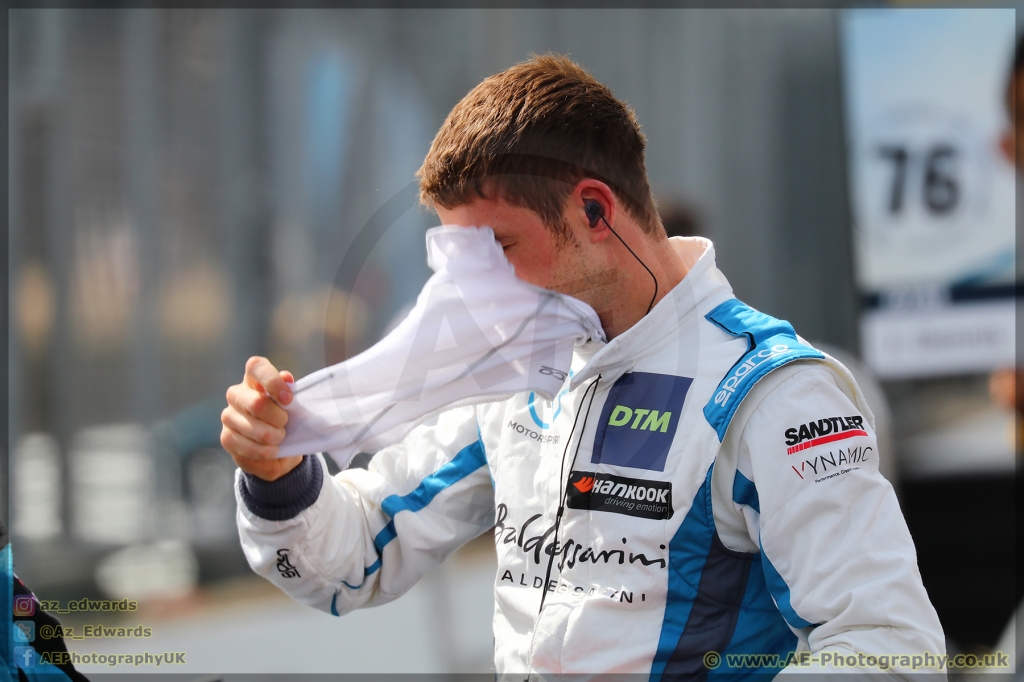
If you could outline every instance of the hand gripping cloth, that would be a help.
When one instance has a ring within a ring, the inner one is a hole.
[[[595,310],[580,300],[518,280],[489,227],[473,228],[441,226],[426,232],[428,263],[433,272],[408,317],[380,342],[353,358],[310,374],[294,384],[285,439],[280,446],[279,457],[326,452],[344,469],[358,451],[373,452],[400,441],[413,427],[436,414],[453,407],[500,400],[528,390],[551,400],[562,386],[570,368],[574,344],[606,339]]]

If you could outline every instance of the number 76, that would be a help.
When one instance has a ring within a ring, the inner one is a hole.
[[[955,175],[955,162],[959,155],[957,150],[951,145],[942,143],[930,146],[924,154],[922,191],[922,199],[926,210],[930,213],[940,215],[949,213],[955,209],[960,199],[960,185]],[[904,209],[908,173],[917,164],[910,162],[919,157],[920,152],[912,152],[904,145],[881,145],[876,149],[879,155],[893,164],[893,173],[888,205],[889,214],[899,215]]]

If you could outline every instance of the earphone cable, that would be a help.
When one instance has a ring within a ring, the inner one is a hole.
[[[580,413],[577,413],[563,452],[559,475],[559,505],[552,534],[553,538],[543,585],[541,586],[542,594],[538,614],[542,611],[546,596],[548,583],[550,579],[554,558],[558,545],[560,522],[564,512],[567,494],[563,479],[565,470],[564,464],[566,455],[571,442],[572,436],[575,432]],[[583,395],[584,400],[591,387],[595,389],[590,398],[584,417],[583,424],[570,466],[570,472],[575,465],[592,404],[596,395],[596,388],[602,376],[600,373],[595,380],[588,386]]]
[[[654,294],[645,315],[650,312],[657,298],[658,290],[658,283],[654,274],[639,257],[618,234],[611,226],[602,214],[598,214],[600,218],[608,228],[619,240],[650,275],[654,281]]]

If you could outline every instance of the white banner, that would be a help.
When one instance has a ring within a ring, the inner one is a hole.
[[[1001,154],[1000,139],[1009,126],[1006,93],[1015,35],[1015,12],[1011,9],[870,9],[844,12],[843,40],[856,279],[865,301],[861,330],[866,362],[882,377],[904,377],[985,371],[1014,362],[1015,214],[1015,177],[1012,163]]]

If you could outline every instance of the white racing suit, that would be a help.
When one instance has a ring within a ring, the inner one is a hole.
[[[789,324],[753,310],[735,299],[707,240],[674,238],[671,242],[691,270],[640,322],[608,343],[590,342],[575,349],[572,375],[553,402],[523,393],[504,401],[452,409],[413,430],[403,442],[376,453],[367,470],[350,469],[328,478],[322,456],[307,456],[299,467],[272,484],[238,473],[238,530],[251,567],[300,602],[335,615],[396,599],[465,542],[485,532],[492,532],[498,557],[493,622],[497,673],[635,673],[654,680],[842,670],[936,673],[935,659],[945,653],[942,630],[920,579],[914,546],[891,486],[879,473],[873,418],[848,370],[798,338]]]

